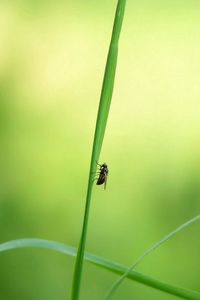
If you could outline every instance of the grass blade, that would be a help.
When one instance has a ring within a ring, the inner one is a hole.
[[[118,47],[118,43],[123,19],[126,0],[118,0],[118,4],[117,6],[110,45],[107,60],[104,76],[97,119],[91,159],[87,193],[83,224],[81,236],[78,251],[75,265],[73,281],[72,285],[72,289],[71,300],[78,300],[79,298],[81,280],[82,274],[84,253],[85,249],[90,207],[93,183],[93,175],[96,170],[96,161],[98,161],[102,145],[109,112],[110,105],[113,91],[115,74],[117,61]]]
[[[116,281],[112,286],[106,295],[104,299],[107,300],[111,298],[111,297],[117,289],[122,283],[127,276],[128,276],[129,272],[133,270],[138,264],[142,262],[144,258],[159,247],[168,240],[181,231],[192,224],[192,223],[196,222],[200,220],[200,215],[197,216],[184,223],[168,234],[151,246],[143,255],[139,257],[135,263]]]
[[[0,244],[0,252],[3,252],[20,248],[42,248],[51,250],[59,252],[74,257],[77,253],[77,249],[71,246],[66,245],[58,242],[40,239],[18,239],[20,240],[15,240],[7,242]],[[200,293],[190,290],[178,287],[156,279],[141,273],[132,270],[128,273],[127,277],[130,279],[150,287],[155,288],[162,291],[175,296],[190,300],[200,300]],[[89,262],[97,266],[105,269],[112,272],[120,275],[130,269],[125,266],[90,253],[85,253],[84,259]]]

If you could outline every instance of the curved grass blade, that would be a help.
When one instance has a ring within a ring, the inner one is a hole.
[[[192,223],[196,222],[200,220],[200,215],[197,216],[184,223],[168,234],[151,246],[143,255],[139,257],[136,261],[120,278],[112,285],[110,289],[106,295],[104,299],[106,300],[110,299],[113,295],[114,293],[128,275],[130,271],[131,271],[142,262],[144,258],[159,247],[168,240],[181,231],[192,224]]]
[[[93,178],[92,174],[94,174],[96,170],[96,161],[98,161],[102,145],[110,107],[114,84],[114,80],[115,76],[117,60],[119,38],[121,30],[125,8],[126,0],[118,0],[118,3],[116,11],[112,34],[105,70],[102,88],[99,106],[94,139],[91,159],[89,175],[85,209],[82,230],[81,236],[79,244],[77,256],[75,264],[74,274],[72,286],[71,300],[78,300],[79,298],[81,279],[82,275],[83,263],[85,248],[87,232],[89,216],[90,205],[92,192],[93,182]]]
[[[18,240],[14,240],[10,241],[0,244],[0,252],[22,248],[41,248],[56,251],[66,255],[75,257],[77,253],[77,249],[71,246],[66,245],[58,242],[40,239],[20,239]],[[186,299],[191,300],[200,300],[200,293],[190,290],[178,287],[156,279],[141,273],[132,270],[128,273],[127,277],[132,280],[167,293],[176,296]],[[84,259],[89,262],[97,266],[105,269],[112,272],[120,275],[130,269],[125,266],[90,253],[85,253]]]

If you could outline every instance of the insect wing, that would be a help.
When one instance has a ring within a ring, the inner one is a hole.
[[[104,191],[106,189],[107,183],[107,175],[108,177],[107,173],[105,176],[104,185]]]

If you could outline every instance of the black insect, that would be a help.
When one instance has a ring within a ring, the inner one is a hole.
[[[103,165],[97,163],[97,165],[101,166],[100,167],[99,172],[99,176],[97,180],[97,183],[95,184],[99,185],[104,184],[104,189],[106,189],[107,180],[108,174],[108,165],[105,163],[101,164]]]

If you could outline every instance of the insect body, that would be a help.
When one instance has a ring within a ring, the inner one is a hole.
[[[101,165],[97,163],[100,167],[99,174],[99,178],[98,176],[97,183],[95,184],[99,185],[104,184],[104,189],[106,189],[106,186],[108,174],[108,165],[105,163],[104,163]]]

